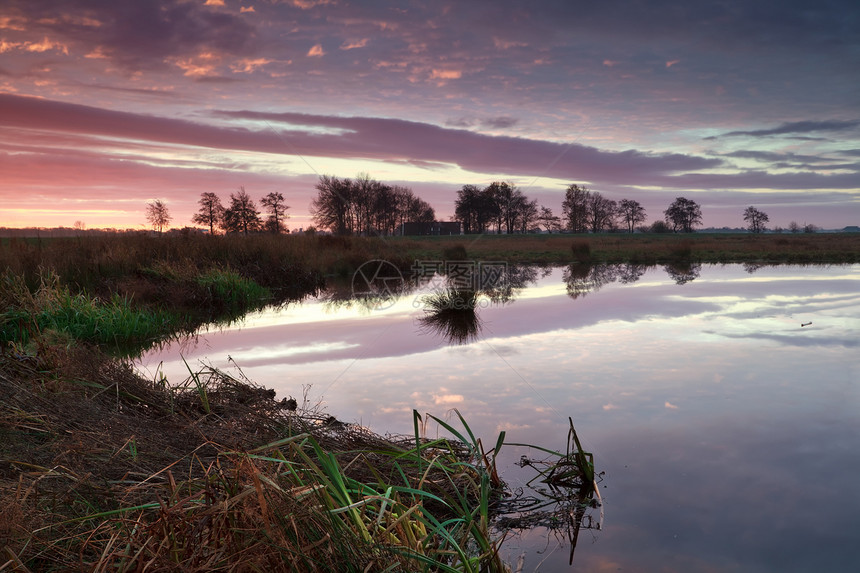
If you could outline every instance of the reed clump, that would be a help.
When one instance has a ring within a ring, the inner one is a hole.
[[[505,438],[502,433],[492,448],[485,448],[460,416],[461,429],[438,418],[413,413],[414,436],[382,437],[353,424],[344,424],[303,400],[277,396],[243,378],[204,365],[181,384],[142,379],[124,362],[109,358],[90,346],[46,344],[32,351],[11,343],[0,351],[0,538],[5,562],[21,570],[173,570],[204,571],[241,569],[323,571],[504,571],[498,552],[500,537],[492,528],[493,507],[505,490],[493,461]],[[426,439],[426,423],[438,423],[451,438]]]

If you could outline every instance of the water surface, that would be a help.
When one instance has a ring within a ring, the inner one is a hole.
[[[471,341],[459,345],[425,327],[419,293],[403,294],[392,307],[381,310],[318,299],[247,316],[243,323],[144,355],[140,367],[153,373],[160,362],[169,379],[180,380],[188,375],[179,353],[192,365],[201,360],[228,369],[236,362],[250,379],[277,390],[278,395],[321,400],[330,414],[380,432],[411,433],[413,408],[442,417],[458,407],[477,434],[492,442],[503,429],[509,441],[563,448],[570,416],[603,477],[601,488],[605,518],[602,529],[581,532],[572,570],[590,571],[847,571],[860,569],[860,289],[860,266],[755,268],[733,265],[684,268],[613,267],[530,269],[503,304],[480,297],[476,311],[482,327]],[[568,571],[568,551],[542,529],[509,538],[505,547],[512,560],[526,551],[525,571]],[[525,450],[511,447],[500,458],[505,478],[516,488],[532,475],[514,464]]]

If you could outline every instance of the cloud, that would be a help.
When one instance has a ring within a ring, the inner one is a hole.
[[[508,116],[502,116],[487,118],[473,118],[465,117],[453,118],[445,121],[445,125],[450,127],[469,128],[479,124],[482,128],[496,129],[502,129],[512,127],[518,123],[519,119]]]
[[[458,79],[462,77],[462,70],[440,69],[431,69],[430,79],[435,79],[447,80],[451,79]]]
[[[518,119],[507,116],[501,116],[494,118],[489,118],[481,121],[481,124],[485,127],[493,128],[497,129],[506,128],[512,127],[518,123]]]
[[[57,51],[68,55],[69,51],[67,46],[58,42],[53,41],[45,37],[41,42],[33,43],[27,43],[23,46],[25,50],[31,52],[38,52]]]
[[[791,152],[776,152],[752,150],[741,150],[727,153],[719,154],[719,156],[754,160],[765,163],[769,163],[771,167],[778,169],[803,169],[812,171],[821,170],[830,172],[838,170],[860,171],[860,163],[845,163],[836,158],[832,158],[825,155],[820,155],[799,154]]]
[[[529,43],[518,41],[513,41],[501,38],[495,37],[494,36],[493,40],[495,48],[502,50],[507,50],[511,48],[523,47],[527,47]]]
[[[309,10],[316,7],[321,6],[332,4],[335,0],[288,0],[287,3],[294,7],[304,10]]]
[[[230,65],[231,71],[243,73],[251,73],[264,66],[275,61],[267,58],[244,58]]]
[[[101,53],[128,70],[163,69],[167,60],[188,57],[207,51],[235,55],[249,55],[255,48],[255,30],[244,18],[221,10],[213,10],[204,4],[179,0],[166,0],[162,2],[143,1],[130,3],[98,2],[97,8],[90,2],[71,2],[58,4],[53,2],[16,2],[16,11],[29,34],[39,34],[45,38],[39,43],[29,43],[35,49],[71,50],[74,45],[80,53]]]
[[[702,173],[697,171],[722,166],[722,159],[675,153],[649,153],[636,150],[608,151],[576,143],[567,144],[543,140],[486,134],[397,119],[223,110],[211,112],[214,117],[242,122],[267,122],[267,127],[259,128],[217,126],[183,120],[108,110],[80,105],[0,93],[0,125],[11,127],[216,149],[259,152],[263,153],[400,162],[422,162],[429,165],[455,165],[464,170],[494,176],[547,177],[586,183],[604,188],[616,186],[650,186],[681,190],[719,189],[724,191],[709,196],[710,203],[725,195],[728,189],[816,190],[857,189],[857,173],[824,175],[816,172],[770,173],[759,169],[733,173]],[[818,192],[814,197],[808,193],[799,199],[806,202],[823,200]]]
[[[307,53],[307,56],[312,57],[320,57],[326,54],[320,43],[315,45],[311,47]]]
[[[350,50],[364,47],[368,44],[369,40],[368,38],[361,38],[363,39],[344,42],[340,47],[341,50]]]
[[[851,120],[847,121],[837,120],[826,120],[824,121],[801,121],[784,123],[777,127],[768,129],[741,131],[733,131],[722,134],[721,137],[747,136],[756,137],[766,137],[774,135],[785,135],[809,133],[822,132],[839,132],[852,130],[860,126],[860,120]]]
[[[212,114],[221,119],[262,121],[291,126],[290,130],[276,132],[271,129],[253,130],[243,127],[220,127],[176,119],[107,110],[86,106],[0,93],[0,106],[5,112],[0,118],[0,125],[23,128],[76,133],[214,148],[312,156],[373,159],[383,161],[416,160],[454,164],[464,169],[484,173],[500,173],[555,177],[569,180],[643,184],[651,177],[718,166],[722,160],[681,154],[656,154],[630,150],[620,152],[603,150],[579,144],[569,144],[507,136],[491,136],[458,129],[448,129],[430,124],[393,119],[326,116],[291,113],[268,113],[249,111],[217,111]],[[319,133],[320,127],[334,133]]]

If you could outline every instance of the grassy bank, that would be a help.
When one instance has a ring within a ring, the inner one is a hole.
[[[498,554],[504,535],[495,525],[498,506],[507,506],[518,515],[515,528],[522,528],[534,499],[503,500],[506,489],[497,472],[495,459],[504,444],[504,432],[490,447],[474,436],[462,416],[456,424],[413,412],[411,436],[381,437],[358,425],[345,424],[293,397],[277,399],[274,392],[210,367],[201,369],[177,385],[142,379],[126,364],[85,345],[61,346],[36,340],[36,353],[7,344],[0,355],[0,570],[23,571],[401,571],[510,572]],[[596,505],[592,457],[569,441],[567,453],[538,449],[544,459],[538,477],[554,491],[569,490],[561,517],[578,530],[585,509]],[[427,439],[427,423],[436,424],[448,438]],[[535,516],[556,524],[559,518],[543,509]]]
[[[348,283],[359,266],[376,258],[392,262],[407,275],[414,261],[465,259],[517,263],[561,264],[582,263],[682,264],[739,262],[761,264],[795,263],[860,263],[860,233],[783,234],[700,234],[500,235],[372,238],[293,235],[211,236],[195,234],[156,236],[146,233],[119,234],[48,239],[4,239],[0,244],[0,313],[0,341],[26,340],[46,330],[62,331],[76,339],[129,349],[180,332],[189,331],[206,322],[229,321],[266,304],[280,304],[318,292],[325,284]]]
[[[214,369],[204,368],[177,385],[142,379],[125,364],[82,344],[65,347],[37,342],[37,351],[23,352],[18,345],[6,345],[0,354],[0,569],[19,571],[201,571],[256,570],[279,571],[507,571],[497,552],[503,536],[493,527],[494,507],[504,491],[494,460],[505,440],[502,433],[490,448],[474,437],[462,417],[457,425],[413,413],[414,435],[382,438],[361,427],[343,423],[290,397],[277,400],[273,392]],[[557,454],[557,468],[546,472],[547,484],[560,475],[593,493],[593,463],[580,451]],[[431,421],[442,427],[451,438],[426,439],[425,426]]]

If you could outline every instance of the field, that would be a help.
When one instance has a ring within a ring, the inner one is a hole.
[[[687,234],[516,235],[483,235],[451,237],[396,238],[388,240],[396,245],[401,244],[410,257],[418,259],[440,257],[446,247],[463,244],[470,259],[497,260],[510,262],[567,264],[577,262],[658,264],[664,262],[735,263],[860,263],[860,233],[774,234],[693,233]]]

